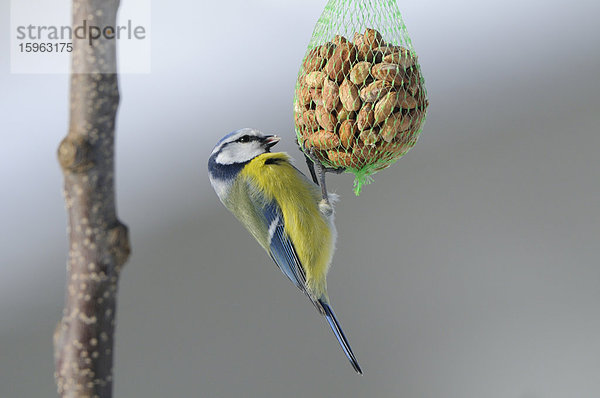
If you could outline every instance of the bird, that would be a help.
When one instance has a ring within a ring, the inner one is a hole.
[[[226,135],[217,142],[209,157],[208,164],[209,180],[221,202],[244,226],[269,255],[283,273],[312,303],[320,314],[324,316],[353,368],[359,375],[363,373],[331,306],[327,291],[326,277],[332,261],[337,234],[334,222],[334,212],[332,204],[337,197],[332,194],[327,195],[323,177],[321,191],[312,170],[313,181],[309,180],[303,173],[294,166],[292,157],[283,152],[271,152],[271,148],[281,140],[277,135],[265,134],[254,128],[242,128]]]

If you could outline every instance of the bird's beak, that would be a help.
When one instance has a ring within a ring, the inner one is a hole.
[[[281,138],[275,135],[269,135],[264,138],[264,143],[267,149],[269,149],[279,142]]]

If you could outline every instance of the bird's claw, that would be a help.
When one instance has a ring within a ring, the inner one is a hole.
[[[340,174],[344,172],[345,170],[345,168],[341,167],[337,168],[324,168],[324,172],[329,172],[335,174]]]

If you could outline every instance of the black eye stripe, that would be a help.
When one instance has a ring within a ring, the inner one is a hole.
[[[259,137],[255,136],[248,135],[244,135],[236,140],[236,142],[245,143],[255,141],[259,141],[260,139]]]

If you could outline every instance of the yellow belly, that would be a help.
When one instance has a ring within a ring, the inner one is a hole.
[[[253,184],[268,201],[275,200],[280,207],[284,218],[285,230],[296,249],[299,258],[305,270],[308,290],[317,297],[326,294],[326,276],[333,254],[333,236],[330,223],[319,210],[320,192],[317,186],[308,180],[290,164],[290,158],[285,153],[265,153],[253,159],[242,171],[243,177],[251,180]]]

